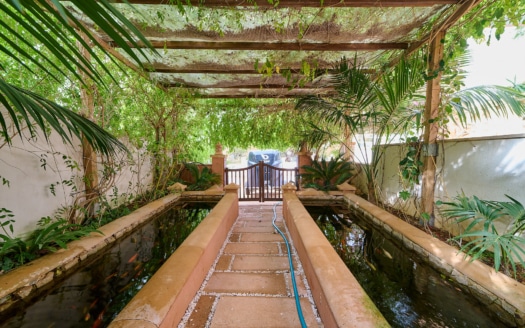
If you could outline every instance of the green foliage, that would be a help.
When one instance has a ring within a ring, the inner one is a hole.
[[[12,217],[12,214],[4,208],[2,208],[0,217],[3,221],[1,225],[4,233],[0,233],[0,271],[6,271],[26,263],[50,252],[54,252],[61,248],[67,248],[67,243],[71,241],[76,240],[93,232],[98,232],[96,229],[69,223],[63,219],[55,221],[48,217],[42,218],[39,222],[40,227],[34,231],[26,238],[12,237],[13,230],[12,223],[15,221],[11,219],[4,220],[6,218]],[[9,227],[10,233],[4,228]]]
[[[343,58],[338,68],[338,73],[334,78],[337,95],[331,98],[323,98],[311,96],[299,99],[295,108],[308,114],[309,127],[305,131],[303,138],[312,148],[319,148],[324,144],[335,142],[342,144],[355,156],[360,155],[369,165],[362,166],[367,179],[369,199],[375,201],[377,174],[382,157],[381,144],[390,143],[395,135],[411,129],[420,121],[422,109],[421,103],[408,100],[419,99],[415,92],[425,83],[422,75],[424,62],[418,58],[402,61],[394,68],[383,73],[380,79],[374,79],[364,67],[360,67],[356,62],[350,63]],[[348,143],[353,140],[360,140],[355,149]],[[367,148],[374,149],[370,158]]]
[[[186,169],[190,171],[193,181],[187,183],[190,183],[187,188],[188,191],[196,191],[205,190],[219,183],[220,183],[221,179],[220,175],[216,173],[211,172],[211,171],[208,167],[204,167],[200,171],[197,164],[191,163],[186,163],[185,165]]]
[[[462,90],[449,95],[449,101],[445,107],[446,112],[451,113],[450,117],[454,120],[458,120],[464,127],[468,121],[476,121],[482,118],[489,118],[493,116],[498,117],[507,117],[510,113],[520,116],[525,116],[525,94],[514,88],[498,86],[480,86]]]
[[[507,27],[512,26],[521,27],[525,22],[525,3],[520,0],[499,0],[497,1],[484,1],[464,15],[458,24],[452,28],[450,33],[459,40],[458,44],[463,43],[462,40],[471,37],[479,41],[486,41],[487,45],[491,43],[493,37],[499,40]],[[488,30],[488,35],[484,34]]]
[[[325,144],[336,143],[344,145],[354,156],[363,158],[368,165],[361,166],[367,179],[369,200],[374,202],[377,191],[376,181],[383,156],[384,147],[393,141],[396,136],[411,135],[420,131],[422,124],[423,105],[424,63],[423,58],[416,57],[410,59],[402,60],[395,68],[382,72],[380,78],[375,79],[364,69],[343,59],[334,78],[337,95],[331,98],[325,98],[310,96],[299,99],[296,106],[298,110],[306,113],[308,124],[302,139],[312,148],[320,148]],[[444,108],[437,119],[442,127],[450,120],[457,120],[464,125],[469,120],[507,115],[511,112],[522,117],[525,113],[524,95],[514,89],[495,86],[482,86],[459,91],[458,70],[447,71],[444,80],[451,83],[443,89]],[[403,177],[410,183],[416,183],[422,162],[417,158],[418,148],[410,148],[407,156],[400,163]],[[464,63],[462,57],[454,58],[453,63]],[[358,141],[355,148],[350,144],[353,140]],[[407,140],[418,140],[415,135]],[[370,158],[368,148],[373,150]]]
[[[289,99],[210,99],[197,101],[198,109],[202,118],[201,125],[208,138],[204,140],[214,145],[219,142],[225,147],[231,149],[235,148],[246,149],[253,147],[261,149],[286,149],[298,144],[300,139],[299,133],[304,123],[300,118],[297,112],[293,111],[293,102]]]
[[[407,151],[404,158],[402,158],[399,164],[402,179],[406,182],[411,186],[415,184],[419,184],[419,177],[421,174],[423,163],[420,159],[421,149],[420,150],[421,144],[418,137],[415,136],[406,138]]]
[[[95,228],[100,227],[119,218],[129,214],[135,209],[139,207],[140,203],[136,201],[134,195],[119,194],[118,188],[114,185],[112,194],[110,196],[102,195],[98,198],[98,204],[99,206],[93,218],[91,218],[83,225],[89,225]]]
[[[62,79],[72,78],[84,85],[83,74],[103,86],[103,73],[112,76],[105,64],[108,60],[116,62],[113,58],[102,55],[96,50],[104,49],[95,36],[82,25],[74,13],[78,12],[90,18],[98,29],[108,34],[130,56],[139,64],[138,55],[130,48],[137,46],[139,41],[151,46],[143,35],[119,12],[107,0],[92,2],[74,0],[68,3],[77,9],[66,8],[64,3],[56,0],[50,1],[39,0],[25,1],[8,0],[0,4],[0,37],[3,45],[0,49],[0,55],[9,59],[10,64],[16,63],[16,69],[36,75],[45,80],[49,78],[60,83]],[[0,79],[0,102],[8,112],[0,114],[0,137],[10,144],[12,136],[8,127],[12,123],[14,129],[22,138],[22,130],[27,129],[32,137],[36,135],[37,131],[41,131],[47,140],[50,127],[58,132],[65,142],[74,143],[72,136],[85,137],[94,148],[105,154],[112,154],[125,148],[123,144],[91,121],[44,97],[43,92],[35,93],[33,89],[20,87],[7,80],[5,74]],[[79,44],[89,53],[94,62],[89,61],[80,48]],[[7,69],[2,62],[0,69]],[[144,50],[139,49],[140,54],[144,56]]]
[[[515,199],[506,195],[510,202],[482,200],[475,196],[469,197],[462,195],[457,195],[452,202],[441,202],[437,205],[445,205],[441,212],[445,217],[455,219],[457,223],[467,222],[468,224],[463,233],[453,238],[460,241],[465,238],[470,238],[468,242],[461,247],[462,251],[471,256],[471,261],[487,255],[493,258],[495,271],[499,271],[501,265],[510,265],[515,275],[516,272],[516,261],[525,267],[525,239],[523,235],[525,231],[525,207]],[[496,221],[503,218],[511,221],[503,231],[496,230]]]
[[[324,158],[319,161],[313,161],[311,165],[305,165],[301,168],[306,172],[301,175],[303,182],[305,188],[315,188],[322,191],[337,190],[336,186],[343,183],[352,177],[352,172],[353,168],[351,163],[344,160],[341,156],[326,162]]]

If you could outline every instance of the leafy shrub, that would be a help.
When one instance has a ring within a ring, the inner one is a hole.
[[[340,156],[328,162],[324,158],[320,161],[313,161],[311,165],[305,165],[301,168],[306,172],[301,175],[304,187],[309,188],[313,188],[324,191],[335,190],[337,185],[341,184],[352,177],[352,164],[346,161]]]
[[[191,174],[194,182],[188,185],[187,190],[190,191],[194,191],[205,190],[211,187],[216,184],[220,183],[221,179],[220,175],[211,171],[208,167],[203,167],[201,171],[196,164],[192,163],[186,163],[185,165],[188,170]]]
[[[466,228],[463,233],[453,238],[460,241],[465,238],[471,238],[471,240],[462,246],[460,250],[471,256],[471,260],[479,259],[482,256],[487,255],[493,258],[495,271],[498,271],[502,264],[511,266],[515,275],[516,273],[516,259],[523,267],[525,264],[524,260],[525,250],[525,239],[523,235],[525,232],[525,209],[523,205],[515,199],[507,195],[505,196],[511,200],[507,202],[482,200],[475,196],[469,197],[463,195],[459,195],[451,202],[438,202],[438,205],[445,205],[441,212],[445,217],[455,219],[458,223],[469,221],[469,225]],[[511,221],[503,231],[498,231],[495,226],[496,220],[505,217]]]
[[[23,239],[19,237],[12,237],[14,220],[12,213],[4,208],[2,208],[0,218],[2,221],[1,226],[4,233],[0,233],[0,271],[6,271],[31,261],[45,254],[56,251],[60,248],[67,248],[67,243],[87,235],[92,232],[100,232],[93,228],[70,223],[63,219],[55,221],[48,217],[42,218],[38,223],[41,227],[32,232],[27,238]]]

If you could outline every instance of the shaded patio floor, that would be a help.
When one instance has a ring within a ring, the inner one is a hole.
[[[226,241],[221,250],[215,263],[178,327],[244,327],[301,327],[295,304],[286,245],[280,234],[276,232],[272,225],[274,203],[240,202],[239,216],[233,226]],[[292,248],[295,275],[302,310],[307,327],[324,327],[319,318],[298,258]],[[282,205],[277,205],[276,210],[277,215],[276,224],[289,238],[282,216]]]

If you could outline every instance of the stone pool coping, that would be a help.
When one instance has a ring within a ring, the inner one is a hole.
[[[112,328],[125,327],[174,327],[179,323],[191,301],[201,286],[220,249],[239,213],[239,208],[237,192],[238,186],[228,184],[225,188],[225,194],[213,209],[167,260],[111,323],[108,327]]]
[[[61,279],[62,275],[75,269],[81,264],[104,248],[108,247],[124,236],[130,233],[139,226],[144,224],[176,203],[180,199],[180,194],[171,194],[147,204],[127,215],[98,228],[101,233],[94,233],[75,241],[68,243],[68,248],[44,256],[4,274],[0,275],[0,312],[6,311],[21,302],[37,295],[48,287],[57,279]]]
[[[512,327],[525,327],[525,286],[515,280],[479,261],[470,261],[454,247],[445,243],[358,196],[353,194],[345,194],[344,199],[350,210],[359,212],[362,216],[394,241],[402,245],[415,254],[421,260],[442,274],[453,279],[456,284],[484,304],[506,324]]]
[[[283,215],[301,262],[322,321],[326,327],[368,327],[373,328],[390,326],[336,252],[314,221],[293,190],[284,190],[283,197]]]

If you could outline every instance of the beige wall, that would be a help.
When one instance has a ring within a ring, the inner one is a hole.
[[[516,135],[486,138],[457,139],[445,141],[440,147],[437,161],[438,173],[436,192],[436,200],[440,199],[446,201],[463,192],[468,196],[475,195],[482,199],[503,201],[508,199],[504,196],[507,194],[525,204],[525,135]],[[387,146],[380,177],[383,200],[413,214],[418,209],[417,202],[420,196],[420,186],[416,185],[413,194],[413,198],[406,202],[399,199],[398,194],[402,188],[398,164],[404,151],[402,144]]]
[[[0,208],[6,208],[12,211],[15,216],[14,231],[15,236],[23,234],[33,230],[40,218],[48,216],[53,217],[62,207],[71,205],[76,195],[71,187],[56,183],[66,180],[72,180],[80,192],[82,188],[81,178],[82,174],[81,168],[71,169],[65,163],[63,156],[68,156],[77,163],[81,163],[81,152],[63,143],[56,133],[51,133],[51,145],[42,138],[36,141],[22,140],[17,136],[13,138],[13,143],[11,147],[6,145],[0,148],[0,183],[2,178],[9,180],[9,184],[0,184]],[[134,150],[130,148],[132,152],[132,159],[123,154],[117,162],[120,166],[114,182],[119,194],[135,194],[146,191],[151,179],[150,159],[146,157],[145,150]],[[53,195],[50,188],[55,183],[55,195]],[[111,188],[108,192],[108,197],[114,192]],[[46,164],[44,169],[44,159]]]

